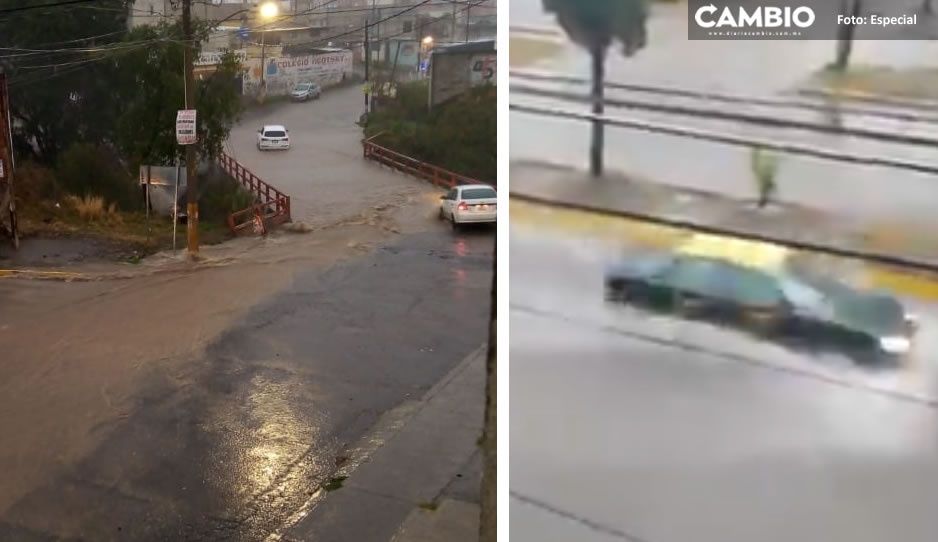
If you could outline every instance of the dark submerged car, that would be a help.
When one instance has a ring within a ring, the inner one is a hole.
[[[885,293],[860,291],[838,281],[791,271],[765,270],[718,258],[684,254],[652,253],[627,259],[607,268],[605,280],[606,301],[630,303],[686,317],[719,321],[776,337],[810,344],[836,346],[855,358],[895,359],[910,351],[915,324],[897,298]]]

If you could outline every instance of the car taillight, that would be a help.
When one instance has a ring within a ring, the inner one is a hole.
[[[463,211],[468,210],[468,205],[464,202],[460,202],[458,206],[458,209]]]

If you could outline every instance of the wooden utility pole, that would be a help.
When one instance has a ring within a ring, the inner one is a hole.
[[[371,57],[369,36],[370,32],[370,21],[366,19],[365,26],[364,54],[365,58],[365,88],[364,98],[365,106],[365,114],[367,115],[370,111],[369,105],[370,79],[370,63]]]
[[[197,168],[196,148],[194,144],[186,145],[187,197],[187,230],[188,252],[190,256],[197,256],[199,252],[199,239],[198,228],[199,222]],[[184,53],[185,75],[185,109],[196,109],[195,96],[195,84],[193,72],[193,57],[195,46],[191,17],[191,0],[183,0],[182,9],[182,24],[185,42]]]
[[[7,230],[14,248],[18,248],[19,242],[15,208],[15,203],[13,187],[14,175],[14,168],[12,152],[11,123],[6,75],[0,72],[0,229]]]

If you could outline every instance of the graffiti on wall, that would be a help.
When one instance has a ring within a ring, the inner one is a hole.
[[[301,56],[269,58],[264,61],[264,78],[267,96],[287,95],[296,84],[307,81],[313,82],[325,87],[336,84],[351,76],[352,72],[352,51],[342,51],[340,52]],[[260,90],[261,80],[261,59],[249,59],[243,63],[243,92],[248,95],[256,94]]]
[[[470,74],[470,84],[474,86],[489,83],[496,84],[496,64],[497,56],[493,54],[488,55],[475,55],[470,60],[471,69]]]

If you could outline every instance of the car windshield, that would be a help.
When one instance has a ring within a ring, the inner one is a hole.
[[[475,189],[462,190],[462,199],[467,200],[489,199],[493,199],[497,197],[495,190],[488,188],[479,188]]]
[[[286,133],[284,131],[276,130],[269,130],[265,132],[265,136],[268,137],[277,138],[281,138],[286,136]]]
[[[294,90],[297,91],[306,91],[310,89],[311,85],[307,83],[308,84],[300,84],[296,86]]]

